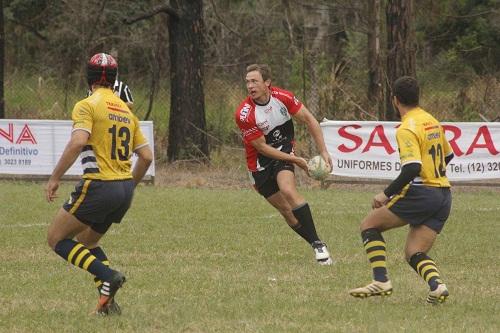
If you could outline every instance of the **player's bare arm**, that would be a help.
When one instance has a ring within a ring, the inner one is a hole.
[[[57,164],[45,188],[47,202],[51,202],[57,197],[56,192],[59,186],[60,179],[65,173],[73,164],[78,157],[81,152],[83,148],[87,143],[90,134],[86,131],[82,130],[76,130],[72,132],[70,140],[66,146],[64,151]]]
[[[305,124],[307,127],[323,159],[328,163],[330,171],[331,173],[333,164],[331,157],[327,150],[321,128],[318,122],[307,108],[303,104],[301,108],[297,113],[293,115],[293,118]]]
[[[132,172],[133,179],[136,185],[142,180],[148,169],[153,160],[153,154],[148,144],[145,146],[141,147],[134,152],[138,155],[138,159],[136,163]]]
[[[273,159],[280,160],[296,164],[299,167],[308,173],[307,161],[300,157],[296,156],[292,154],[285,153],[267,144],[265,140],[264,135],[258,138],[251,141],[251,145],[261,154]]]

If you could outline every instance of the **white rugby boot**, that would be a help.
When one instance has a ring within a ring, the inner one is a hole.
[[[319,265],[330,265],[334,262],[331,258],[330,254],[325,243],[321,241],[316,241],[311,244],[311,245],[315,253],[315,258]]]
[[[353,289],[349,291],[349,294],[354,297],[363,298],[374,296],[388,296],[392,294],[392,284],[390,280],[383,282],[373,280],[370,284],[363,287]]]
[[[427,302],[431,304],[436,304],[445,302],[449,295],[449,292],[445,284],[439,284],[437,288],[433,291],[429,291],[427,298]]]

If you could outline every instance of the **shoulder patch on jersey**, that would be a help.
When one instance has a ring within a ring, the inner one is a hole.
[[[250,112],[251,106],[250,104],[245,104],[242,108],[240,112],[240,121],[245,122],[247,119]]]

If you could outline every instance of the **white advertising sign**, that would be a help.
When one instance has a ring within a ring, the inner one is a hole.
[[[401,167],[395,133],[400,122],[327,121],[326,121],[321,124],[327,148],[333,159],[333,174],[341,176],[367,178],[392,179],[396,178],[400,172]],[[455,123],[442,123],[447,138],[454,152],[455,157],[447,167],[447,175],[450,180],[457,181],[496,179],[500,178],[500,123],[471,123],[457,122]]]
[[[0,119],[0,174],[17,175],[49,175],[51,174],[65,147],[69,140],[72,129],[72,121]],[[154,144],[153,123],[150,121],[142,121],[140,126],[152,149],[154,152]],[[77,159],[73,165],[66,173],[66,175],[82,175],[82,171],[80,159]],[[147,172],[145,176],[154,177],[155,173],[154,161]],[[137,158],[134,154],[132,158],[134,164]]]

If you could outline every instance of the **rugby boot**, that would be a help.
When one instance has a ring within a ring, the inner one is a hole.
[[[114,271],[112,276],[109,281],[104,281],[100,289],[100,295],[96,309],[96,314],[102,315],[117,314],[121,314],[121,310],[117,303],[114,301],[114,297],[119,289],[122,287],[126,280],[125,276],[121,273],[117,271]]]
[[[316,241],[311,244],[311,245],[315,253],[315,258],[319,265],[331,265],[333,262],[331,258],[330,254],[325,243],[321,241]]]
[[[349,291],[349,294],[354,297],[363,298],[374,296],[388,296],[392,294],[392,285],[390,280],[383,282],[373,280],[370,284],[363,287],[353,289]]]
[[[100,314],[117,315],[121,315],[121,309],[115,298],[113,296],[113,298],[107,308],[107,312],[108,313],[102,313]],[[101,292],[102,282],[97,288],[97,290],[100,298]],[[100,312],[106,312],[104,309]]]
[[[449,296],[449,292],[445,284],[439,284],[437,288],[433,291],[429,291],[427,298],[427,302],[431,304],[433,304],[444,303],[448,297]]]

